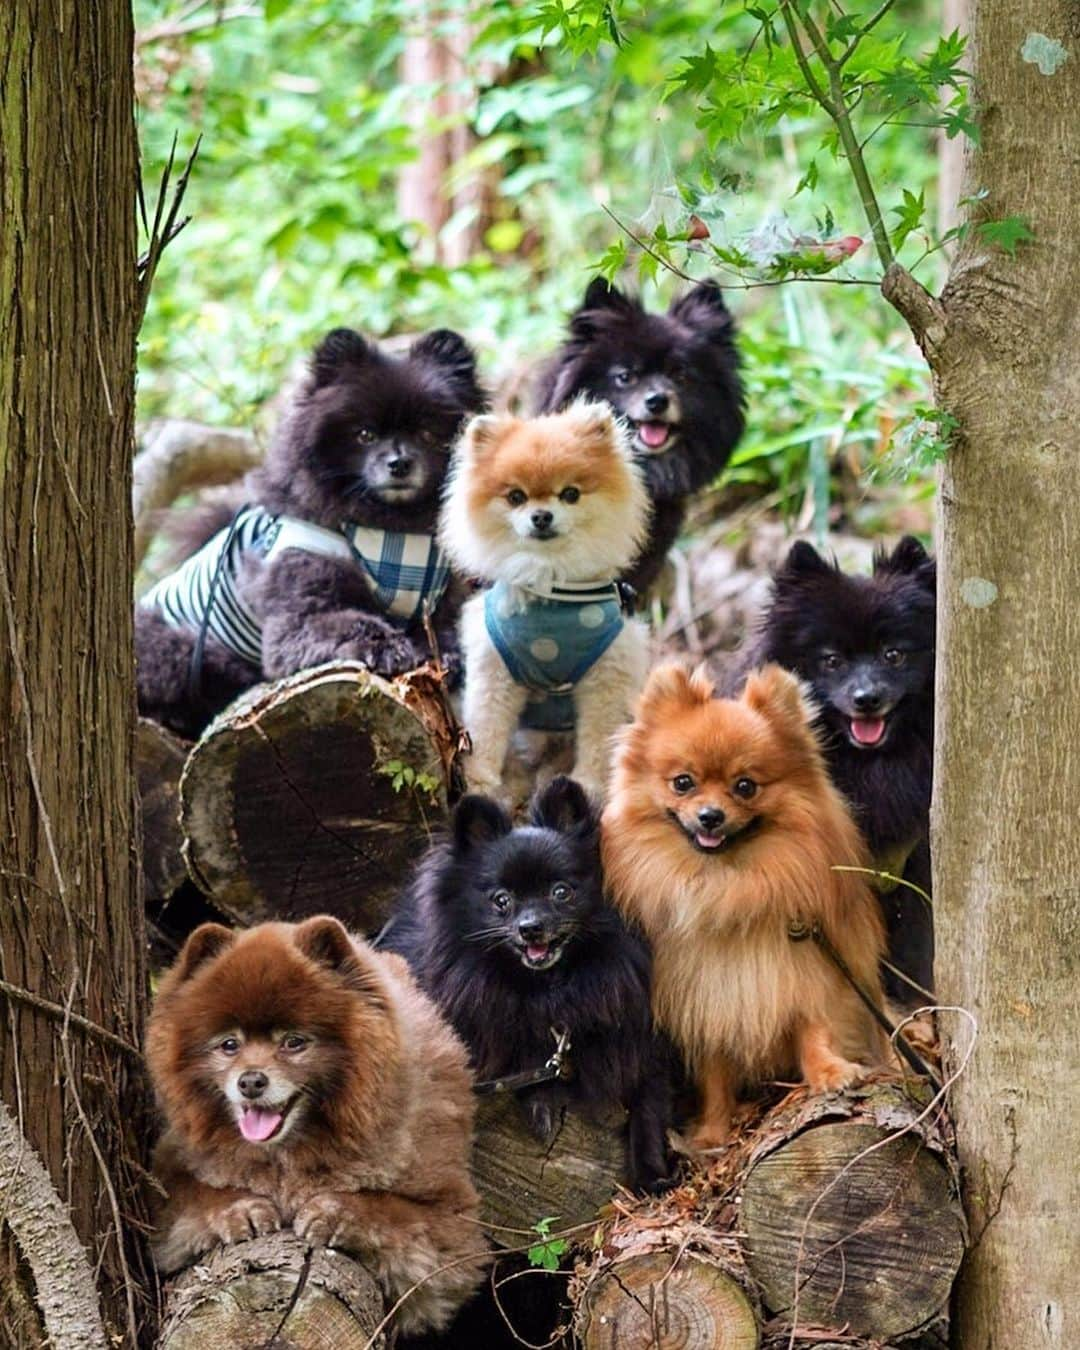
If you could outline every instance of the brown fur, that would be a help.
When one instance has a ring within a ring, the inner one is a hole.
[[[819,924],[857,978],[880,1000],[878,964],[884,946],[881,920],[873,895],[859,874],[832,868],[866,866],[864,846],[842,798],[831,785],[798,679],[774,665],[752,674],[739,701],[715,699],[709,676],[670,665],[655,670],[639,702],[636,722],[620,735],[611,797],[602,824],[605,875],[617,904],[643,927],[655,950],[653,1001],[655,1018],[679,1044],[703,1096],[695,1143],[710,1148],[726,1142],[739,1089],[770,1078],[798,1073],[817,1091],[838,1088],[884,1058],[884,1039],[855,994],[815,943],[790,939],[791,923]],[[732,838],[719,849],[703,853],[690,839],[702,808],[723,810]],[[672,781],[681,773],[693,776],[694,790],[676,794]],[[732,786],[745,776],[757,786],[748,800],[735,793]]]
[[[267,922],[239,935],[214,923],[197,928],[161,984],[148,1026],[147,1058],[167,1127],[155,1153],[155,1170],[168,1193],[153,1239],[156,1262],[168,1274],[213,1246],[289,1226],[313,1245],[333,1244],[358,1253],[379,1280],[390,1304],[420,1281],[396,1316],[405,1333],[442,1327],[477,1285],[485,1262],[475,1194],[468,1172],[474,1109],[464,1047],[414,982],[403,959],[372,950],[330,917],[318,917],[297,925]],[[230,1092],[245,1069],[266,1074],[270,1091],[290,1094],[279,1138],[256,1144],[241,1136]],[[300,1052],[290,1049],[290,1037],[308,1041]]]

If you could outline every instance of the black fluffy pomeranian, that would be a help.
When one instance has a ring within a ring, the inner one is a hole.
[[[538,412],[557,411],[582,394],[610,403],[632,426],[634,450],[642,461],[654,510],[648,544],[624,578],[642,594],[654,583],[683,523],[687,497],[710,483],[723,468],[744,429],[744,403],[735,338],[735,323],[716,284],[701,283],[673,302],[666,314],[648,313],[640,302],[599,278],[589,284],[581,307],[571,316],[567,340],[541,373],[538,388]]]
[[[930,894],[929,813],[932,784],[936,570],[934,561],[915,538],[906,535],[891,553],[877,552],[871,576],[847,575],[803,541],[795,543],[774,578],[772,594],[757,636],[738,664],[738,673],[768,661],[777,662],[806,679],[821,710],[821,726],[831,775],[851,806],[879,870],[904,879]],[[933,929],[931,912],[922,897],[905,885],[877,884],[888,929],[890,963],[927,991],[933,986]],[[926,1002],[920,993],[887,969],[884,980],[891,999],[908,1005]]]
[[[643,938],[630,931],[604,898],[600,863],[598,814],[578,783],[560,776],[534,798],[529,824],[515,828],[504,809],[489,798],[469,794],[456,806],[450,837],[430,850],[379,944],[404,955],[420,980],[468,1046],[478,1081],[494,1080],[541,1067],[552,1055],[556,1031],[568,1033],[570,1076],[523,1089],[518,1096],[531,1128],[542,1140],[552,1137],[568,1104],[588,1112],[616,1106],[629,1108],[626,1181],[635,1188],[657,1188],[667,1176],[666,1136],[670,1107],[670,1052],[653,1031],[650,1012],[650,955]]]
[[[452,445],[466,417],[486,405],[471,350],[458,333],[439,329],[420,338],[401,356],[392,356],[351,329],[335,329],[315,347],[307,377],[282,420],[263,464],[248,476],[236,497],[248,506],[228,523],[230,511],[194,518],[188,534],[191,555],[141,599],[136,611],[137,682],[140,712],[193,737],[239,692],[265,678],[277,678],[332,659],[357,660],[383,676],[396,676],[420,664],[429,653],[424,630],[425,610],[432,618],[441,650],[454,661],[457,616],[462,598],[435,538],[435,524]]]

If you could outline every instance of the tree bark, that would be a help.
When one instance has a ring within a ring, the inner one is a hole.
[[[94,1027],[133,1043],[140,1036],[144,996],[144,943],[139,905],[132,753],[134,706],[131,648],[132,545],[130,504],[136,299],[134,198],[137,166],[133,113],[131,5],[123,0],[18,0],[0,7],[0,517],[0,976],[7,986],[0,1000],[0,1094],[67,1205],[80,1240],[93,1253],[106,1331],[133,1346],[147,1314],[145,1287],[139,1290],[143,1120],[138,1066]],[[0,1343],[40,1347],[45,1335],[35,1304],[47,1300],[48,1271],[31,1283],[14,1221],[0,1230]],[[78,1023],[45,1010],[50,1003],[83,1015]]]
[[[975,1051],[951,1094],[974,1245],[960,1280],[956,1304],[957,1344],[973,1350],[1065,1350],[1080,1338],[1080,1296],[1075,1267],[1076,1158],[1080,1155],[1080,1114],[1063,1108],[1063,1094],[1080,1074],[1080,1002],[1076,998],[1080,849],[1075,803],[1080,799],[1080,606],[1080,518],[1075,508],[1080,445],[1080,116],[1080,11],[1057,0],[974,0],[971,19],[981,139],[968,155],[966,190],[986,189],[985,213],[993,219],[1022,215],[1035,235],[1012,259],[973,230],[959,249],[924,347],[934,371],[938,404],[960,424],[941,481],[936,777],[932,821],[939,998],[971,1011],[980,1026]],[[967,1051],[968,1028],[956,1021],[950,1058],[955,1072]]]

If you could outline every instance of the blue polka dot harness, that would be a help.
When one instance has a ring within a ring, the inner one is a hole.
[[[612,644],[622,630],[624,622],[621,595],[615,582],[562,583],[541,594],[497,582],[485,594],[485,621],[488,634],[514,681],[528,690],[529,698],[521,723],[528,728],[547,731],[572,730],[576,722],[572,690]]]

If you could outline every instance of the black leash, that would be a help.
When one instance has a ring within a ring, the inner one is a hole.
[[[205,646],[214,605],[221,578],[241,516],[249,507],[250,503],[245,503],[235,511],[229,526],[224,545],[220,552],[211,581],[206,607],[200,623],[190,661],[187,684],[187,697],[189,702],[197,706],[203,703],[202,677]]]
[[[473,1089],[475,1095],[484,1096],[516,1091],[545,1082],[569,1076],[568,1058],[571,1047],[570,1033],[553,1026],[550,1030],[556,1044],[555,1050],[545,1063],[539,1068],[477,1083]]]
[[[888,1036],[910,1067],[917,1073],[928,1078],[938,1091],[942,1088],[942,1083],[936,1074],[897,1029],[863,985],[855,977],[835,947],[818,924],[808,925],[800,921],[795,921],[788,925],[788,937],[795,942],[811,939],[832,962]]]

